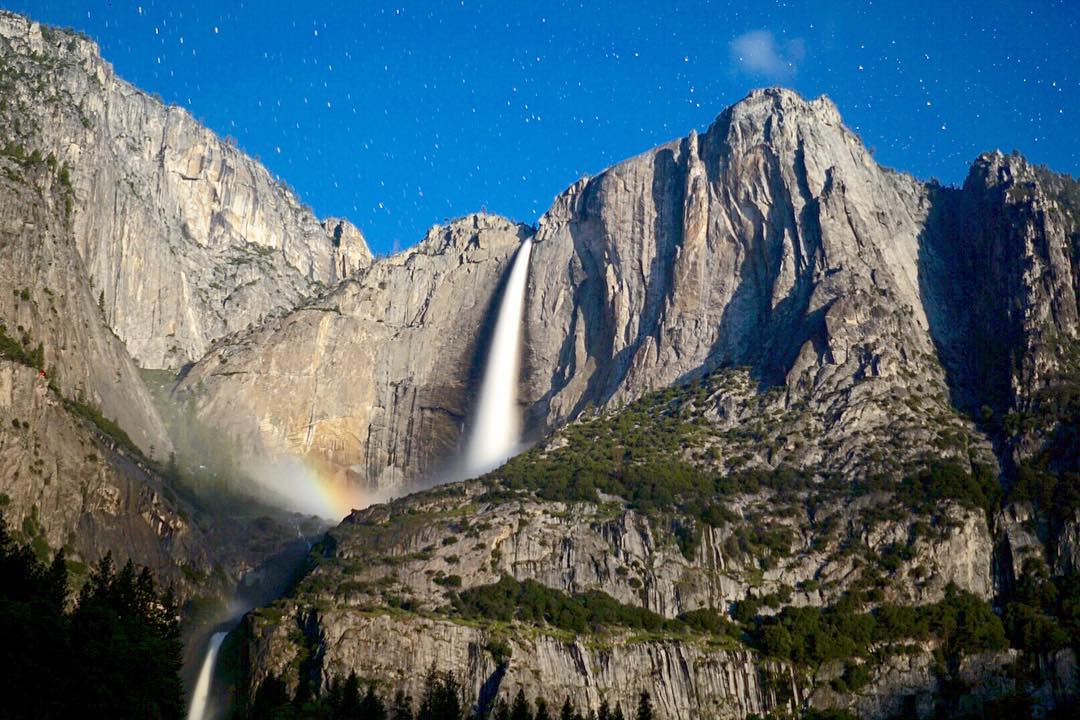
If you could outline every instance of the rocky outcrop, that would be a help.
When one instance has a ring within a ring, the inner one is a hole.
[[[602,700],[632,708],[642,689],[651,694],[659,718],[739,717],[805,705],[851,708],[868,718],[891,717],[910,703],[932,709],[943,679],[936,643],[876,649],[869,667],[869,685],[855,693],[833,687],[846,665],[835,662],[813,673],[771,661],[729,637],[694,635],[672,629],[636,633],[613,626],[573,634],[552,625],[494,622],[459,616],[453,609],[459,595],[509,577],[578,595],[600,592],[625,605],[643,607],[669,619],[706,608],[725,614],[735,602],[758,597],[767,615],[780,605],[829,605],[856,589],[874,587],[878,604],[925,604],[943,599],[948,583],[989,599],[992,543],[984,514],[952,504],[943,513],[888,515],[895,501],[887,496],[828,501],[768,491],[740,496],[729,524],[703,528],[696,546],[680,546],[676,527],[694,522],[676,511],[641,513],[610,496],[600,503],[541,501],[528,494],[500,493],[489,483],[472,482],[436,489],[354,513],[330,533],[317,563],[289,597],[247,617],[243,633],[248,693],[270,675],[324,689],[352,671],[418,697],[426,668],[448,671],[483,703],[518,692],[556,702],[566,696],[594,710]],[[1010,655],[997,654],[966,683],[987,685],[975,697],[1000,696]],[[760,522],[790,531],[787,548],[747,548],[739,539]],[[897,546],[907,548],[894,565],[883,562]],[[792,507],[815,507],[813,520]]]
[[[89,565],[110,551],[120,559],[132,558],[141,565],[151,567],[163,581],[188,585],[180,569],[184,565],[194,574],[210,575],[214,568],[203,533],[178,509],[175,494],[169,499],[166,490],[140,462],[66,411],[60,398],[48,388],[36,369],[0,360],[0,483],[2,510],[10,528],[20,531],[25,542],[34,541],[44,551],[66,548],[69,558]]]
[[[802,513],[779,516],[774,492],[744,496],[733,507],[736,519],[722,527],[702,526],[699,542],[688,552],[679,545],[671,524],[624,507],[615,499],[609,504],[545,502],[527,496],[515,501],[489,499],[486,486],[471,483],[434,494],[422,494],[355,513],[333,532],[334,553],[311,574],[312,585],[329,591],[325,598],[353,606],[378,602],[389,578],[395,593],[418,609],[437,610],[448,596],[446,577],[454,575],[454,590],[496,583],[503,576],[532,580],[569,593],[601,591],[625,604],[641,606],[669,619],[704,607],[725,610],[739,600],[787,591],[795,605],[828,605],[849,590],[893,546],[908,547],[905,560],[892,569],[881,599],[902,604],[925,604],[941,600],[949,583],[982,597],[991,598],[992,539],[983,514],[954,505],[934,519],[917,513],[885,522],[866,519],[890,503],[885,495],[859,504],[840,499],[815,506],[816,524]],[[782,549],[749,548],[738,539],[750,526],[765,521],[771,531],[787,530],[790,543]],[[351,587],[344,596],[336,590]]]
[[[260,323],[268,316],[291,309],[315,293],[367,266],[371,257],[361,234],[350,225],[334,220],[322,225],[285,185],[271,176],[260,164],[197,122],[186,110],[165,104],[120,79],[88,38],[51,28],[9,13],[0,13],[0,69],[6,101],[0,115],[4,142],[18,142],[69,167],[71,212],[76,244],[108,322],[141,367],[176,368],[201,357],[216,338]]]
[[[181,489],[161,476],[152,460],[165,461],[171,445],[147,391],[121,341],[111,331],[91,293],[82,261],[74,245],[68,199],[71,189],[56,156],[17,154],[8,149],[0,157],[0,506],[10,531],[46,559],[63,547],[76,583],[82,582],[89,565],[111,552],[119,564],[129,559],[152,570],[161,583],[174,585],[180,598],[228,593],[237,579],[296,539],[296,528],[270,519],[223,522],[181,495]]]

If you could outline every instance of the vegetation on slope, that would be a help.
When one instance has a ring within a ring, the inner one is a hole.
[[[733,520],[725,501],[766,489],[790,498],[795,493],[812,491],[818,498],[873,491],[895,491],[904,502],[917,502],[922,508],[948,498],[966,505],[990,509],[997,500],[996,480],[989,468],[933,459],[932,455],[900,475],[872,473],[862,482],[852,483],[826,473],[809,472],[782,464],[775,467],[732,468],[730,460],[720,463],[717,449],[728,439],[706,415],[716,393],[730,383],[733,370],[721,370],[690,383],[650,393],[618,411],[581,419],[557,431],[553,439],[516,457],[486,477],[496,498],[500,493],[531,492],[543,500],[600,502],[601,494],[618,496],[643,513],[676,511],[717,527]],[[740,431],[753,443],[760,430]]]
[[[727,633],[737,635],[737,629],[719,613],[705,608],[671,620],[639,606],[625,604],[600,591],[572,594],[550,588],[530,579],[520,582],[507,576],[493,584],[473,587],[453,596],[452,605],[455,614],[465,618],[544,625],[577,634],[600,630],[606,627],[620,627],[638,630],[710,633],[720,635]]]

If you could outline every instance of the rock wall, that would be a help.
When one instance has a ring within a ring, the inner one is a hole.
[[[318,668],[323,684],[359,668],[396,689],[403,689],[414,698],[421,697],[425,668],[453,668],[454,677],[465,687],[467,695],[491,703],[498,697],[510,702],[520,687],[529,698],[544,697],[559,705],[567,697],[581,710],[596,710],[603,700],[632,714],[642,691],[649,691],[658,718],[741,718],[782,708],[799,692],[791,671],[778,664],[758,662],[746,651],[716,649],[681,641],[612,639],[611,645],[567,639],[539,633],[509,638],[510,658],[504,667],[496,664],[487,646],[496,637],[484,629],[423,618],[331,612],[289,617],[268,614],[248,616],[245,629],[252,639],[247,650],[256,672],[250,679],[257,684],[271,672],[296,681],[289,667],[303,662],[288,650],[286,636],[302,627],[322,649]]]
[[[1075,179],[1030,164],[1023,157],[993,152],[978,157],[961,190],[936,188],[933,197],[935,222],[929,226],[923,250],[926,257],[924,285],[940,299],[932,328],[948,372],[956,403],[974,411],[995,414],[1000,425],[1010,413],[1037,417],[1037,422],[1025,422],[1020,434],[1010,440],[1010,458],[1018,462],[1030,458],[1052,442],[1069,419],[1060,415],[1057,387],[1080,381],[1080,201]],[[1055,441],[1061,445],[1058,464],[1075,467],[1080,456],[1064,446],[1076,444],[1074,429]]]
[[[788,90],[757,90],[722,114],[705,133],[664,145],[568,188],[541,221],[531,279],[528,358],[535,417],[548,427],[576,414],[584,404],[624,400],[723,364],[752,364],[765,384],[786,383],[792,390],[817,395],[849,385],[860,374],[891,381],[900,373],[913,373],[933,384],[940,383],[934,363],[923,358],[933,350],[917,282],[918,239],[928,208],[925,190],[915,179],[878,167],[826,97],[807,102]]]
[[[127,430],[133,442],[146,453],[164,461],[172,445],[132,362],[123,345],[107,325],[87,283],[84,264],[74,247],[70,215],[64,206],[70,190],[59,178],[60,168],[51,168],[46,160],[18,163],[7,157],[0,157],[0,282],[0,318],[11,341],[34,353],[40,344],[40,367],[46,374],[34,381],[41,386],[54,385],[62,395],[99,408],[105,415]]]
[[[74,230],[77,247],[109,323],[141,367],[174,369],[203,356],[214,339],[259,324],[265,317],[291,309],[322,288],[365,268],[372,258],[360,232],[339,220],[322,225],[285,185],[274,179],[260,164],[208,130],[183,109],[165,104],[120,79],[92,42],[76,34],[47,27],[6,12],[0,14],[0,55],[7,102],[0,116],[4,142],[15,141],[55,157],[70,168]]]
[[[119,565],[129,560],[152,569],[160,582],[175,585],[181,600],[194,596],[228,592],[236,579],[296,539],[297,531],[271,520],[220,522],[159,474],[152,461],[166,462],[172,444],[122,340],[111,330],[89,284],[85,264],[76,247],[70,176],[56,156],[6,147],[0,151],[0,383],[0,509],[11,532],[48,560],[61,547],[72,562],[74,582],[82,582],[87,566],[111,552]]]
[[[953,505],[943,508],[938,519],[915,514],[881,523],[864,519],[889,502],[885,496],[856,504],[842,498],[815,506],[815,523],[805,512],[783,513],[773,492],[743,497],[731,507],[737,519],[721,528],[700,526],[700,541],[688,557],[678,544],[669,522],[613,504],[488,500],[483,485],[466,484],[436,495],[421,494],[356,513],[332,532],[335,547],[329,562],[312,572],[313,585],[330,590],[326,598],[353,605],[378,602],[384,581],[392,577],[394,591],[417,607],[438,610],[450,594],[444,579],[455,574],[454,591],[494,583],[504,576],[531,580],[572,594],[600,590],[624,604],[640,606],[668,618],[702,608],[726,609],[749,596],[761,597],[788,587],[794,605],[822,605],[835,601],[858,580],[867,563],[861,553],[881,553],[895,543],[907,546],[917,523],[938,525],[941,529],[910,541],[910,555],[892,571],[882,599],[908,605],[940,601],[949,583],[987,599],[993,595],[991,575],[993,541],[983,513]],[[791,544],[762,569],[763,554],[747,551],[734,540],[743,523],[762,516],[769,518],[770,527],[790,529]],[[356,586],[342,597],[332,589]]]

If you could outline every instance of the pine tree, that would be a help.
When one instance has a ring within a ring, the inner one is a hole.
[[[524,694],[523,688],[519,688],[518,692],[515,697],[511,709],[510,720],[534,720],[529,703]]]
[[[625,720],[623,712],[621,708],[621,703],[617,703],[614,712],[611,716],[612,720]]]
[[[441,675],[432,670],[428,675],[425,685],[425,690],[416,716],[417,720],[461,720],[462,715],[461,690],[460,685],[451,677],[447,675]]]
[[[329,706],[332,717],[336,719],[340,717],[340,713],[343,697],[343,686],[338,676],[334,676],[330,682],[326,692],[325,703]]]
[[[376,693],[373,685],[369,685],[366,693],[363,699],[360,703],[358,717],[362,720],[387,720],[387,713],[385,705]]]
[[[636,713],[636,720],[653,720],[653,713],[650,696],[648,691],[644,691],[640,694],[638,706]]]
[[[270,720],[280,717],[289,705],[289,699],[285,682],[271,673],[258,687],[248,716],[250,720]]]
[[[413,720],[412,703],[411,698],[402,690],[398,690],[394,698],[390,713],[390,720]]]
[[[552,720],[548,712],[546,701],[542,698],[538,698],[536,701],[536,709],[534,717],[535,720]]]
[[[610,708],[606,699],[601,702],[598,713],[598,720],[611,720],[611,715]]]
[[[102,717],[146,717],[164,720],[181,717],[184,708],[182,687],[179,676],[182,650],[177,607],[171,591],[159,596],[149,569],[137,573],[130,561],[118,573],[109,554],[96,565],[80,593],[74,609],[68,613],[67,559],[62,549],[46,567],[30,547],[13,541],[0,514],[0,621],[0,675],[11,692],[0,693],[0,717],[21,720],[25,718]]]
[[[341,689],[342,696],[338,711],[338,717],[344,720],[358,720],[360,716],[361,702],[359,687],[359,680],[355,671],[351,671]]]
[[[68,578],[65,551],[61,548],[55,555],[53,561],[44,577],[44,601],[50,615],[58,620],[65,613],[67,606],[68,584]]]
[[[298,681],[292,704],[293,708],[302,708],[310,704],[314,701],[314,691],[311,683],[309,679],[301,677]]]
[[[493,715],[494,720],[511,720],[511,714],[509,706],[503,698],[497,701]]]
[[[574,708],[569,697],[566,697],[560,713],[559,720],[574,720],[575,716]]]

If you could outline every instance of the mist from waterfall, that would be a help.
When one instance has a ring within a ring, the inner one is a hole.
[[[532,241],[528,238],[517,251],[499,305],[493,335],[486,359],[472,426],[468,434],[463,460],[465,477],[477,476],[497,467],[514,454],[520,444],[521,422],[517,399],[520,370],[521,340],[524,306]]]
[[[189,720],[208,720],[207,713],[207,708],[213,675],[214,667],[220,646],[227,634],[226,632],[218,632],[213,634],[209,641],[207,650],[194,690],[187,718]]]

